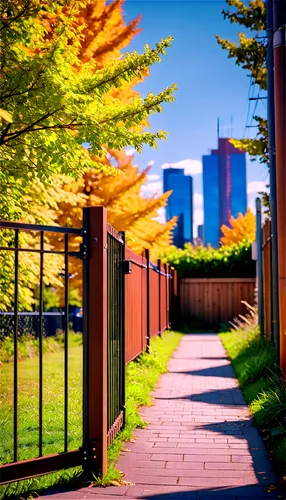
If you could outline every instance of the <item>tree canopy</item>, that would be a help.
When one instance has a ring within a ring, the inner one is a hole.
[[[3,0],[1,9],[2,59],[2,80],[1,91],[2,113],[0,142],[2,147],[2,167],[0,176],[2,199],[0,214],[2,218],[19,218],[23,210],[20,200],[27,186],[36,178],[45,183],[55,174],[78,175],[91,168],[102,169],[102,164],[94,159],[105,155],[105,146],[118,149],[131,145],[141,152],[143,144],[156,147],[158,139],[166,138],[166,133],[161,131],[154,133],[138,130],[138,126],[152,113],[161,112],[162,103],[173,101],[174,85],[165,89],[157,95],[149,94],[144,98],[134,94],[127,103],[118,98],[114,89],[120,89],[137,79],[143,78],[151,65],[159,62],[171,43],[171,37],[161,41],[153,49],[146,45],[144,54],[132,53],[120,59],[116,51],[116,40],[120,33],[120,21],[114,22],[113,31],[113,42],[110,59],[102,65],[104,53],[102,45],[91,42],[89,21],[93,18],[87,15],[87,9],[92,8],[88,0],[77,1],[65,0],[46,2],[39,0]],[[104,17],[97,16],[98,36],[101,36],[101,24],[107,28],[112,9],[109,5]],[[126,36],[126,43],[136,28],[137,19],[127,31],[121,26],[121,37]],[[89,143],[90,149],[83,148],[82,143]],[[121,4],[117,0],[113,9]],[[82,24],[82,18],[90,20]]]
[[[152,247],[153,255],[170,242],[175,220],[163,225],[156,220],[157,210],[165,204],[168,195],[147,199],[141,195],[141,186],[147,180],[148,168],[141,175],[121,148],[130,144],[140,152],[143,144],[156,146],[157,140],[166,136],[164,132],[153,133],[143,131],[150,114],[160,112],[162,103],[172,101],[174,86],[163,90],[158,96],[150,94],[144,99],[132,87],[148,75],[150,65],[159,62],[171,42],[171,38],[159,42],[153,50],[147,46],[143,54],[127,54],[123,59],[121,51],[138,31],[140,16],[126,25],[122,10],[123,0],[116,0],[107,4],[105,0],[85,0],[78,2],[67,0],[48,2],[41,0],[3,0],[1,7],[1,28],[5,42],[2,46],[3,64],[2,108],[1,113],[3,163],[0,178],[1,187],[0,218],[50,225],[58,224],[80,226],[83,206],[98,204],[107,205],[109,221],[119,230],[127,229],[128,246],[138,251]],[[30,309],[37,299],[39,280],[39,257],[36,253],[20,252],[19,305],[20,309]],[[46,253],[44,270],[45,296],[52,290],[55,304],[62,300],[54,292],[62,288],[63,258]],[[7,309],[13,304],[14,289],[13,280],[14,264],[12,252],[0,252],[1,275],[0,286],[3,307]],[[70,295],[75,303],[79,302],[81,283],[81,263],[71,258],[70,267],[73,278],[70,284]],[[31,249],[39,248],[38,234],[20,232],[20,244]],[[46,233],[45,248],[58,249],[63,245],[61,239]],[[14,245],[13,231],[1,231],[1,246]],[[70,238],[70,246],[78,251],[79,238]],[[117,162],[116,166],[107,158],[107,154]],[[89,148],[83,147],[83,143],[88,143]]]
[[[223,9],[222,13],[225,19],[242,27],[244,31],[238,33],[239,38],[239,42],[233,42],[218,35],[216,35],[217,40],[221,47],[228,52],[228,57],[234,59],[236,64],[240,66],[248,72],[252,79],[252,85],[257,84],[261,90],[267,90],[267,42],[265,30],[266,30],[266,6],[264,0],[252,0],[248,3],[241,0],[225,0],[231,9]],[[268,165],[269,161],[268,152],[268,140],[267,119],[257,116],[253,116],[257,126],[257,134],[255,139],[242,139],[236,138],[231,141],[235,146],[249,153],[252,158],[259,157],[260,162]]]

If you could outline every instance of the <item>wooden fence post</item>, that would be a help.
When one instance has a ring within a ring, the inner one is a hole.
[[[83,440],[84,468],[88,474],[104,475],[107,471],[107,213],[105,208],[100,207],[83,208],[83,233],[84,275],[83,307],[84,313],[83,356]]]
[[[161,259],[158,259],[157,261],[158,273],[159,278],[158,297],[158,317],[159,321],[158,324],[159,332],[159,336],[161,336]]]
[[[147,319],[146,324],[147,324],[146,333],[146,350],[148,354],[150,350],[150,261],[149,250],[145,248],[145,257],[147,261],[146,266],[146,288],[147,292],[146,305],[146,315]]]

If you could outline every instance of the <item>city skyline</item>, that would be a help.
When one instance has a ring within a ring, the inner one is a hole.
[[[167,201],[166,212],[166,220],[172,219],[173,217],[177,217],[177,225],[173,232],[173,244],[182,249],[186,242],[193,242],[193,180],[191,176],[185,174],[184,168],[171,168],[173,167],[163,169],[163,192],[173,191]]]
[[[224,225],[229,226],[230,216],[237,218],[239,213],[246,214],[247,206],[246,181],[246,156],[244,152],[236,148],[230,143],[228,138],[222,138],[218,136],[218,148],[211,151],[209,155],[203,155],[202,159],[203,163],[203,192],[204,214],[204,244],[209,244],[215,248],[219,247],[221,235],[221,227]]]
[[[194,236],[196,236],[197,226],[203,223],[202,168],[201,156],[216,147],[216,131],[217,117],[220,117],[222,138],[229,134],[232,127],[234,137],[238,138],[255,136],[257,130],[253,128],[246,128],[246,124],[251,125],[251,118],[247,123],[248,107],[250,103],[249,117],[254,107],[258,116],[266,116],[265,100],[248,102],[250,80],[245,72],[234,63],[216,42],[215,36],[216,32],[223,37],[235,41],[239,31],[244,29],[223,19],[222,10],[225,6],[224,1],[197,1],[181,2],[177,0],[170,2],[164,2],[164,9],[161,1],[135,0],[128,0],[124,5],[126,20],[130,21],[142,13],[141,31],[132,41],[126,50],[128,52],[134,50],[142,51],[146,42],[153,46],[160,39],[170,35],[174,35],[174,41],[159,65],[151,68],[150,76],[136,87],[143,97],[149,92],[156,92],[173,83],[177,83],[176,101],[169,105],[164,105],[163,113],[150,117],[150,131],[162,129],[169,133],[166,141],[159,141],[157,150],[144,146],[142,154],[135,153],[134,161],[142,171],[149,163],[154,164],[143,192],[149,195],[163,192],[162,171],[161,166],[167,163],[176,168],[183,168],[193,177],[194,207]],[[254,200],[260,191],[264,191],[268,181],[268,169],[257,161],[252,162],[247,156],[248,204],[254,212]],[[162,221],[164,215],[162,210],[160,216]],[[252,87],[252,92],[257,93],[256,89]]]

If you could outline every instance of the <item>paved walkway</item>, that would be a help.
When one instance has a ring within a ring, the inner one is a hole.
[[[253,423],[241,391],[238,386],[232,369],[220,340],[216,334],[190,334],[183,337],[180,345],[174,354],[169,364],[169,372],[161,377],[160,382],[154,393],[154,406],[141,410],[145,421],[150,422],[148,428],[136,431],[136,442],[126,444],[129,451],[123,453],[118,464],[119,469],[125,472],[125,480],[134,482],[134,486],[83,489],[75,492],[52,494],[53,499],[90,499],[125,498],[159,500],[187,499],[258,500],[277,498],[276,493],[268,491],[268,485],[275,483],[276,479],[262,441]]]

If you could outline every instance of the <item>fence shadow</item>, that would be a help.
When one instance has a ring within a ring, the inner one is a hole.
[[[194,370],[179,371],[175,370],[170,370],[169,373],[179,374],[190,375],[207,376],[214,377],[233,378],[234,374],[232,368],[228,365],[222,365],[220,366],[216,366]],[[209,358],[210,360],[215,358]]]
[[[271,492],[259,486],[253,485],[248,486],[224,488],[209,489],[195,490],[194,489],[172,492],[147,495],[143,495],[137,498],[153,500],[212,500],[216,499],[231,500],[272,500],[282,498],[276,491]]]

